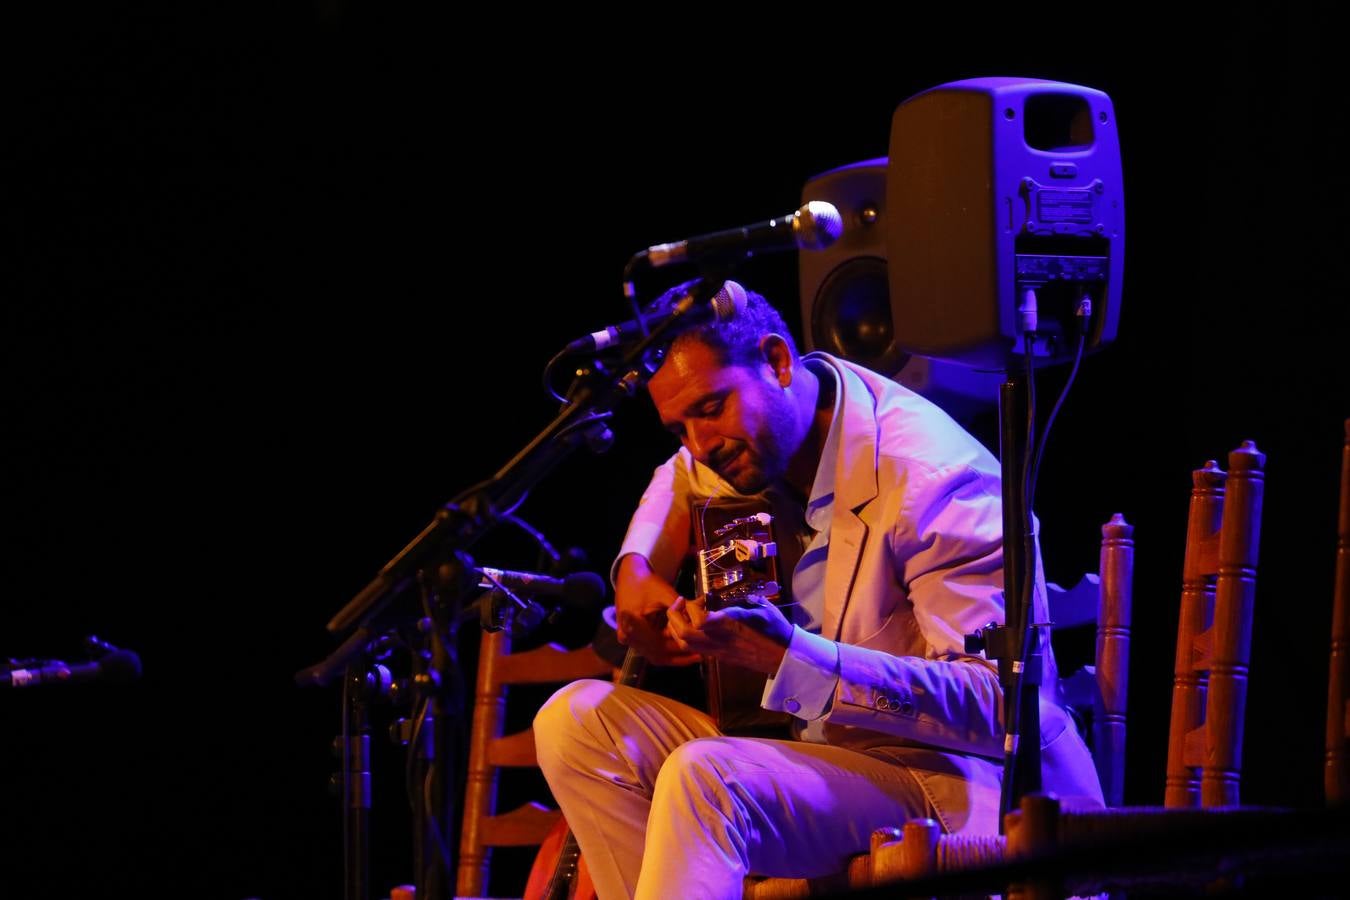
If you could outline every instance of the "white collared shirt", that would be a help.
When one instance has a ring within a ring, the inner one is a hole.
[[[833,368],[827,364],[808,359],[805,363],[817,377],[833,385],[834,411],[804,513],[803,552],[792,574],[792,597],[798,609],[791,641],[777,672],[767,680],[761,704],[764,709],[785,712],[806,723],[796,730],[801,740],[824,742],[820,720],[828,711],[838,682],[838,651],[834,642],[820,636],[824,611],[824,584],[835,493],[835,475],[841,431],[842,387]]]

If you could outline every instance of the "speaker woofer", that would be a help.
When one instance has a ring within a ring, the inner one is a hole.
[[[817,292],[811,316],[812,346],[861,364],[875,371],[888,374],[898,372],[910,358],[896,346],[890,303],[886,261],[880,257],[862,256],[849,259],[829,272]]]

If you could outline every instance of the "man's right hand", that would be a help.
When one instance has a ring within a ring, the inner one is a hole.
[[[633,649],[650,662],[659,665],[687,665],[700,661],[701,656],[680,647],[666,625],[666,610],[680,597],[674,586],[652,571],[646,558],[638,554],[628,554],[621,559],[616,575],[615,605],[618,639]]]

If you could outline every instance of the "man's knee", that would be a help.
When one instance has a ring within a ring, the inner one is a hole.
[[[566,766],[570,748],[593,732],[587,727],[597,708],[612,692],[614,686],[611,682],[592,679],[579,679],[561,687],[541,707],[534,718],[533,725],[537,759],[545,774],[561,765]]]
[[[655,792],[657,799],[665,795],[674,803],[710,804],[729,813],[730,787],[733,780],[732,770],[727,758],[732,751],[728,738],[710,737],[696,739],[685,743],[675,749],[664,762],[657,777]]]

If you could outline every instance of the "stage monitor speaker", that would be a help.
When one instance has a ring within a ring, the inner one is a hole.
[[[972,415],[994,408],[1001,376],[904,352],[899,347],[891,316],[885,240],[887,159],[880,158],[847,165],[809,178],[802,191],[803,203],[818,199],[833,203],[844,220],[844,231],[835,243],[821,250],[798,252],[802,326],[806,350],[822,350],[880,372],[934,401],[959,421],[968,421]]]
[[[888,154],[886,243],[892,318],[900,350],[990,370],[1024,365],[1024,334],[1031,332],[1036,365],[1072,358],[1079,320],[1074,317],[1084,297],[1091,302],[1084,347],[1091,352],[1115,339],[1119,322],[1124,246],[1124,204],[1119,149],[1112,101],[1100,90],[1059,82],[1002,77],[973,79],[940,85],[905,100],[893,113]],[[1034,325],[1023,316],[1034,298]]]

